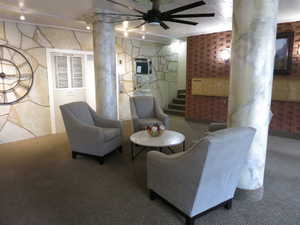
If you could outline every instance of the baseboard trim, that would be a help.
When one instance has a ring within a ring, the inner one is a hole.
[[[300,133],[291,133],[286,131],[270,130],[269,131],[269,135],[274,136],[289,138],[293,139],[300,140]],[[201,123],[208,124],[216,122],[221,122],[219,121],[205,120],[199,119],[199,120],[187,118],[185,118],[186,121],[195,122]]]
[[[259,201],[263,199],[264,191],[264,187],[259,188],[254,190],[249,190],[241,189],[237,188],[235,195],[235,199],[245,201],[250,201],[254,202]]]
[[[197,119],[185,118],[186,121],[192,122],[196,122],[200,123],[209,124],[217,121],[206,120],[202,119]]]
[[[270,130],[269,133],[270,135],[275,136],[290,138],[298,140],[300,140],[300,132],[299,134],[295,133],[285,132],[287,131],[282,131]]]

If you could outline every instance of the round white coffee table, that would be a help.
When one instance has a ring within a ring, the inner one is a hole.
[[[178,132],[169,130],[165,130],[161,135],[157,137],[153,137],[148,134],[147,131],[143,130],[145,131],[140,131],[135,133],[130,136],[131,146],[131,150],[132,160],[134,160],[137,155],[147,148],[155,148],[159,150],[160,152],[163,148],[167,148],[172,152],[174,151],[170,148],[173,146],[180,145],[178,144],[183,144],[183,151],[185,151],[185,136],[182,134]],[[139,152],[135,154],[134,144],[135,145],[144,147]]]

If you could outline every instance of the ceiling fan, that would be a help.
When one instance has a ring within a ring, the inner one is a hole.
[[[117,5],[121,6],[139,13],[139,15],[127,14],[105,13],[105,15],[112,15],[116,16],[117,15],[122,16],[133,17],[135,18],[130,19],[131,21],[136,20],[144,20],[143,23],[134,28],[139,28],[146,24],[157,24],[167,30],[169,27],[165,22],[165,21],[178,23],[190,25],[197,25],[197,22],[182,20],[179,18],[187,18],[210,17],[214,17],[215,15],[214,13],[194,14],[177,14],[177,13],[197,7],[207,4],[203,1],[200,1],[186,5],[170,10],[163,12],[160,11],[160,0],[152,0],[152,8],[146,12],[140,10],[124,4],[117,2],[113,0],[105,0]]]

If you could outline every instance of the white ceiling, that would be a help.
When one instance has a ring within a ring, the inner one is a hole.
[[[24,0],[24,12],[26,16],[26,22],[54,26],[66,27],[74,29],[85,29],[85,23],[82,19],[82,16],[96,9],[106,9],[118,12],[135,13],[121,7],[112,4],[103,0]],[[175,23],[167,22],[171,29],[166,31],[159,26],[151,25],[146,25],[147,33],[147,38],[156,41],[166,41],[166,38],[181,38],[196,34],[211,33],[220,31],[231,30],[232,0],[204,0],[207,4],[204,6],[198,7],[191,10],[185,11],[185,13],[209,13],[213,12],[217,15],[213,18],[207,18],[191,19],[200,23],[196,26],[183,25]],[[280,0],[279,22],[300,21],[300,0]],[[19,0],[0,0],[0,19],[18,20],[21,11],[19,7]],[[134,6],[146,12],[151,6],[150,0],[115,0],[128,5]],[[161,0],[166,3],[161,6],[161,11],[167,10],[197,1],[198,0]],[[137,38],[141,36],[137,33],[129,35]],[[132,27],[140,23],[132,22],[129,25]]]

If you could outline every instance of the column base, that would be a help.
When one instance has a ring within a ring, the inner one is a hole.
[[[254,201],[259,201],[263,199],[264,189],[264,187],[259,188],[254,190],[250,190],[242,189],[237,188],[235,195],[235,199],[239,200]]]

